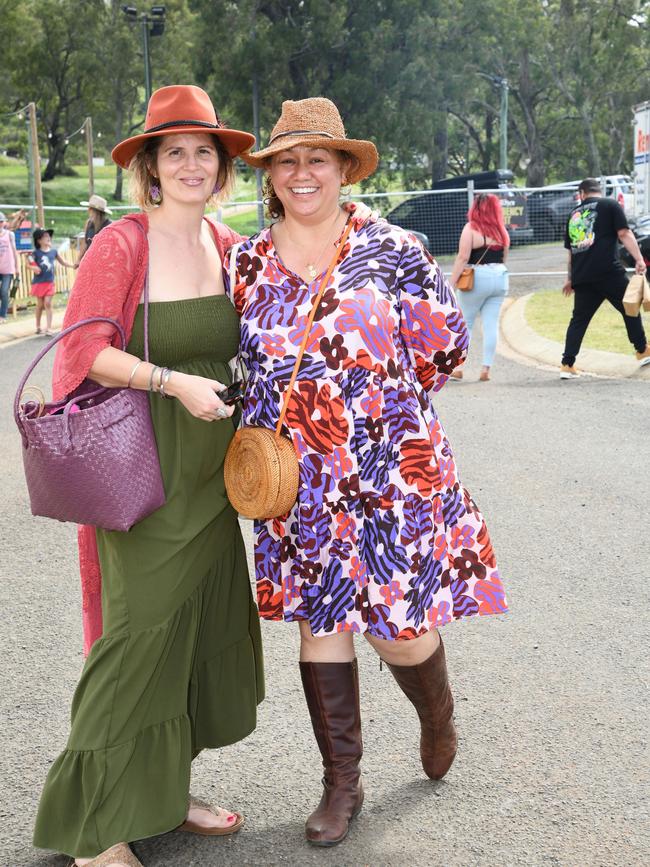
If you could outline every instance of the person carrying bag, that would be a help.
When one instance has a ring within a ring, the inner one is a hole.
[[[483,336],[482,368],[478,379],[482,382],[488,382],[496,351],[500,310],[508,291],[508,273],[505,265],[510,243],[500,201],[496,195],[482,193],[475,198],[468,213],[468,220],[461,233],[458,252],[450,277],[451,284],[462,293],[459,297],[459,303],[471,335],[477,315],[481,317]],[[451,373],[451,380],[461,380],[464,374],[460,369]]]
[[[84,478],[76,468],[65,495],[84,497],[80,485],[91,485],[91,506],[118,479],[121,490],[137,481],[118,474],[119,450],[127,448],[126,438],[143,436],[147,425],[134,409],[146,408],[155,440],[141,458],[155,455],[165,500],[149,514],[129,515],[120,529],[107,529],[106,516],[95,516],[98,526],[83,525],[79,532],[87,658],[74,698],[67,746],[51,764],[40,801],[34,833],[34,845],[72,855],[76,867],[138,867],[130,842],[176,829],[212,837],[236,833],[245,821],[239,812],[215,806],[190,794],[191,761],[203,750],[237,742],[255,729],[257,708],[264,695],[261,637],[249,580],[246,552],[235,512],[228,501],[223,480],[223,460],[234,431],[233,410],[222,398],[232,384],[229,362],[238,352],[240,323],[224,288],[223,259],[226,249],[241,239],[235,232],[205,217],[205,208],[233,189],[234,158],[253,144],[253,135],[223,126],[206,92],[195,86],[170,86],[154,91],[148,106],[144,131],[116,145],[113,161],[131,172],[131,194],[142,210],[112,223],[97,235],[81,263],[66,313],[54,364],[52,405],[24,399],[18,416],[29,462],[34,438],[42,432],[50,453],[42,467],[46,473],[58,447],[65,461],[77,453],[106,459],[94,478],[92,461]],[[49,513],[70,519],[73,515],[53,510]]]

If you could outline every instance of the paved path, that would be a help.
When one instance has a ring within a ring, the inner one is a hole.
[[[590,378],[563,383],[552,373],[499,358],[490,384],[477,383],[478,363],[471,358],[464,382],[449,385],[435,401],[456,452],[462,475],[487,517],[509,593],[511,615],[452,624],[444,629],[460,734],[460,754],[445,782],[432,783],[423,776],[417,757],[418,729],[413,711],[362,640],[358,642],[362,682],[366,804],[347,841],[333,850],[313,850],[302,839],[302,821],[318,800],[320,771],[299,682],[295,627],[264,623],[268,697],[261,707],[257,732],[239,745],[201,755],[196,762],[192,790],[244,811],[248,822],[236,839],[198,839],[175,833],[135,844],[145,867],[230,867],[278,865],[342,867],[548,867],[639,867],[648,863],[647,782],[649,548],[647,522],[650,463],[647,459],[647,382]],[[0,669],[2,673],[0,866],[7,867],[64,867],[65,859],[32,850],[30,837],[39,791],[48,766],[65,742],[71,694],[81,669],[79,601],[73,527],[30,517],[20,464],[19,440],[8,411],[15,382],[39,344],[33,339],[0,349],[0,437],[4,445],[0,524],[2,528]],[[47,384],[46,368],[35,380]]]

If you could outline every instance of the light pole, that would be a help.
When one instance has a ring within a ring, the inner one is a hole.
[[[135,6],[123,5],[121,8],[129,23],[134,26],[139,19],[142,26],[142,39],[145,79],[145,98],[148,105],[152,90],[152,82],[149,46],[149,37],[161,36],[164,32],[166,10],[164,5],[153,5],[148,12],[139,13]]]
[[[508,95],[509,85],[506,77],[479,72],[477,73],[492,82],[496,87],[500,88],[500,125],[499,129],[500,153],[499,168],[502,170],[508,170]]]

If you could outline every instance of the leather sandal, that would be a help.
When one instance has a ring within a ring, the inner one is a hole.
[[[245,820],[241,814],[229,811],[216,807],[205,801],[190,795],[188,803],[188,815],[190,808],[194,807],[206,810],[216,816],[232,814],[236,817],[235,822],[228,826],[224,827],[207,827],[194,822],[188,818],[176,829],[178,830],[206,836],[220,836],[233,834],[239,831],[243,825]]]
[[[142,863],[138,860],[130,848],[128,844],[123,842],[115,845],[109,849],[101,853],[88,863],[85,867],[119,867],[143,867]],[[67,867],[75,867],[76,863],[74,858]]]

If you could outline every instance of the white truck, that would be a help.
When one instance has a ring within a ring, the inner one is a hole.
[[[634,119],[633,123],[634,135],[634,170],[635,198],[634,213],[637,217],[650,214],[650,100],[634,106]]]

